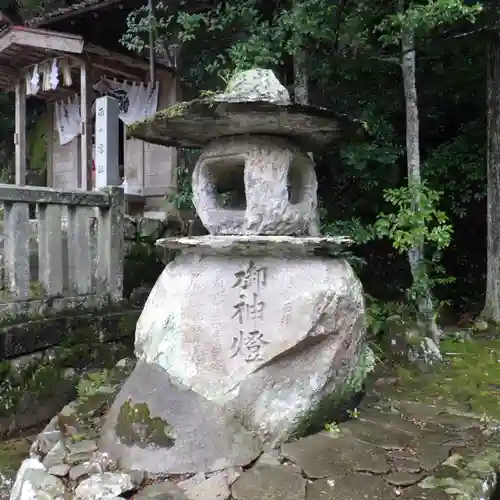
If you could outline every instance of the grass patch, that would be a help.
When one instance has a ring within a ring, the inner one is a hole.
[[[442,366],[429,373],[421,373],[412,368],[404,367],[396,367],[396,373],[399,382],[392,389],[397,393],[390,395],[395,398],[412,400],[439,405],[452,406],[460,410],[489,416],[500,420],[500,339],[477,339],[464,341],[454,340],[444,340],[441,344],[441,348],[445,361]]]

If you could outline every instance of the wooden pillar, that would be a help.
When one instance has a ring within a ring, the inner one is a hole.
[[[47,177],[46,181],[47,187],[54,187],[54,156],[53,152],[54,148],[54,138],[55,130],[54,132],[55,120],[55,103],[50,103],[48,106],[48,117],[49,125],[46,131],[47,143]]]
[[[26,185],[26,92],[25,83],[21,80],[18,80],[15,87],[15,169],[15,179],[16,185]]]
[[[81,140],[80,167],[77,178],[78,187],[87,190],[92,190],[92,143],[91,126],[92,112],[91,114],[92,104],[91,100],[92,92],[91,88],[92,84],[90,76],[90,67],[83,61],[80,67],[80,87],[81,99],[80,103],[81,123]]]

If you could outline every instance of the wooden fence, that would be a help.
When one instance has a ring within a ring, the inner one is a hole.
[[[45,312],[49,309],[83,306],[100,306],[105,303],[121,301],[122,297],[124,246],[124,193],[121,187],[109,187],[102,191],[64,191],[51,188],[0,184],[0,203],[3,207],[4,223],[2,239],[2,268],[0,298],[0,313]]]

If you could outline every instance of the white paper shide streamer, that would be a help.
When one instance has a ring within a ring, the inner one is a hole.
[[[58,134],[59,132],[59,141],[61,145],[69,143],[81,133],[80,95],[76,95],[66,101],[57,102],[55,105],[55,112]]]
[[[135,82],[131,84],[103,78],[92,87],[102,95],[106,95],[114,98],[118,101],[120,112],[119,116],[125,125],[129,125],[153,116],[157,112],[159,92],[159,83],[157,82],[154,86],[150,84],[146,86],[142,83],[137,84]]]

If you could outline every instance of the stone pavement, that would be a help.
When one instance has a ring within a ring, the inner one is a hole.
[[[235,467],[210,474],[148,476],[137,471],[124,470],[97,450],[98,419],[93,419],[106,411],[106,405],[88,397],[92,391],[87,390],[84,405],[77,401],[62,411],[68,415],[68,409],[80,407],[74,424],[87,423],[76,431],[75,438],[62,443],[49,427],[39,435],[32,447],[32,459],[39,470],[28,471],[24,480],[37,491],[52,489],[48,496],[35,497],[47,499],[118,500],[125,497],[140,500],[386,500],[394,499],[417,500],[492,500],[500,461],[500,434],[498,423],[488,419],[414,402],[383,401],[361,407],[354,418],[338,425],[332,424],[325,431],[285,444],[278,450],[267,450],[255,462],[243,467]],[[110,403],[121,384],[102,382],[98,392]],[[93,421],[96,425],[92,429],[87,426]],[[86,417],[81,419],[83,405]]]

